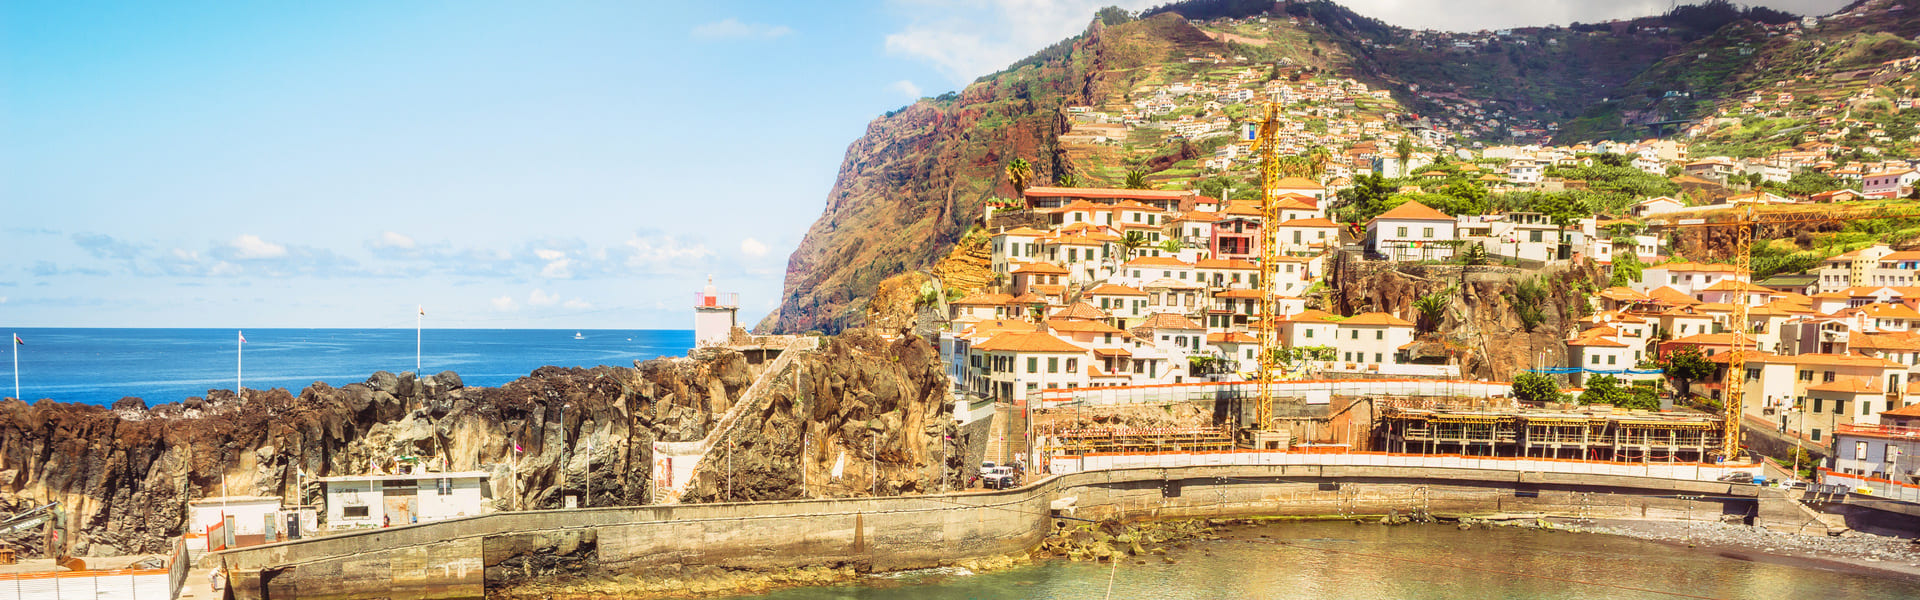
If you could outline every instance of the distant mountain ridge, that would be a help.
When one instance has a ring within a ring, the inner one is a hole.
[[[949,253],[994,197],[1017,197],[1003,169],[1015,157],[1032,163],[1036,183],[1070,172],[1085,185],[1119,185],[1116,175],[1134,167],[1152,171],[1157,185],[1182,186],[1194,152],[1186,141],[1128,140],[1129,147],[1161,142],[1165,155],[1091,151],[1060,141],[1072,128],[1067,107],[1111,105],[1195,62],[1230,57],[1254,64],[1349,78],[1390,93],[1390,100],[1370,109],[1403,118],[1394,124],[1444,128],[1464,143],[1557,143],[1676,134],[1727,110],[1760,89],[1793,88],[1804,104],[1859,90],[1851,78],[1893,59],[1920,54],[1920,5],[1910,10],[1894,0],[1861,0],[1831,15],[1810,19],[1764,8],[1742,8],[1721,0],[1633,20],[1467,33],[1408,30],[1368,18],[1330,1],[1193,0],[1146,10],[1138,19],[1108,8],[1093,18],[1087,30],[952,93],[922,100],[870,122],[865,136],[851,144],[823,213],[790,259],[780,308],[759,325],[764,332],[834,332],[863,322],[865,302],[886,277],[928,268]],[[1778,117],[1814,122],[1813,112],[1785,109]],[[1781,146],[1779,137],[1752,140]]]

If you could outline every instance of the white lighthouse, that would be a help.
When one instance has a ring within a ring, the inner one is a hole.
[[[738,297],[737,293],[717,293],[710,274],[708,282],[703,291],[696,296],[694,328],[696,347],[724,345],[729,341],[731,334],[737,323]]]

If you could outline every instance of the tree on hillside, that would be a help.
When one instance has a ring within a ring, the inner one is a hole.
[[[1703,380],[1712,377],[1718,367],[1704,355],[1697,346],[1689,344],[1676,348],[1668,353],[1662,364],[1666,376],[1677,381],[1683,396],[1690,395],[1690,384],[1695,381]]]
[[[1057,187],[1070,188],[1079,187],[1079,182],[1076,176],[1069,172],[1064,172],[1056,177],[1055,183]]]
[[[1399,164],[1399,171],[1398,176],[1403,177],[1410,175],[1412,158],[1414,147],[1410,135],[1402,135],[1395,145],[1395,151],[1398,156]]]
[[[1511,393],[1514,398],[1521,401],[1541,403],[1554,402],[1564,402],[1565,396],[1560,392],[1558,384],[1551,376],[1529,372],[1520,372],[1513,376],[1511,384]]]
[[[1332,155],[1324,146],[1314,145],[1307,148],[1306,157],[1310,165],[1310,177],[1316,180],[1327,172],[1327,165],[1331,163]]]
[[[1127,189],[1150,189],[1147,178],[1148,174],[1144,169],[1136,168],[1129,171],[1125,176],[1124,187]]]
[[[1585,379],[1585,390],[1579,395],[1579,403],[1584,404],[1599,404],[1618,405],[1624,403],[1628,398],[1628,392],[1620,386],[1618,379],[1610,375],[1598,375]]]
[[[1178,253],[1183,247],[1181,243],[1178,239],[1169,238],[1169,239],[1164,240],[1157,246],[1161,250],[1170,253]]]
[[[1430,331],[1437,329],[1444,317],[1449,299],[1456,292],[1454,288],[1450,287],[1418,298],[1414,303],[1415,308],[1419,311],[1421,318],[1421,330]]]
[[[1279,367],[1286,373],[1293,373],[1319,362],[1332,362],[1339,356],[1337,350],[1330,346],[1288,346],[1274,349],[1270,355],[1272,364]]]
[[[1129,260],[1136,256],[1140,249],[1148,246],[1148,240],[1143,232],[1136,230],[1128,230],[1120,239],[1119,244],[1125,252],[1125,257]]]
[[[1030,184],[1034,173],[1031,165],[1022,158],[1014,158],[1006,167],[1006,174],[1010,182],[1016,189],[1016,194],[1023,194]]]

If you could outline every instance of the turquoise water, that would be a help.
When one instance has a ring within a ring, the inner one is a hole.
[[[1246,528],[1228,534],[1231,539],[1191,542],[1187,549],[1170,551],[1171,564],[1156,555],[1119,565],[1049,561],[1007,571],[967,576],[926,575],[899,579],[871,578],[861,585],[790,589],[750,598],[770,600],[952,600],[986,598],[1083,599],[1423,599],[1606,600],[1696,598],[1756,599],[1815,598],[1822,600],[1920,598],[1920,581],[1803,564],[1744,553],[1690,548],[1615,536],[1501,528],[1461,531],[1445,525],[1389,527],[1343,523],[1289,524]]]
[[[286,388],[295,393],[316,380],[339,386],[364,380],[375,371],[413,371],[415,367],[415,331],[411,329],[248,329],[243,355],[236,357],[239,332],[231,329],[162,329],[22,328],[0,333],[16,332],[27,344],[18,347],[21,394],[26,399],[106,404],[127,396],[141,397],[151,406],[203,395],[210,389],[233,389],[238,357],[244,384],[249,389]],[[694,344],[691,330],[581,330],[427,329],[420,333],[420,368],[427,373],[455,370],[467,386],[498,386],[546,365],[569,367],[631,366],[635,360],[684,355]],[[13,397],[11,372],[0,374],[0,396]],[[10,370],[12,356],[0,356],[0,370]]]

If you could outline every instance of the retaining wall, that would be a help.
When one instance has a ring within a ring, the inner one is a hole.
[[[1158,518],[1254,515],[1354,515],[1423,510],[1442,513],[1535,512],[1566,516],[1718,519],[1721,514],[1751,515],[1756,512],[1753,486],[1624,475],[1549,473],[1466,468],[1273,464],[1118,468],[1054,476],[1016,490],[927,496],[510,512],[230,550],[217,555],[231,575],[236,598],[479,598],[485,595],[487,571],[511,557],[539,547],[580,554],[615,572],[641,573],[672,564],[764,569],[816,565],[852,565],[874,570],[921,568],[967,558],[1023,551],[1038,543],[1055,525],[1048,508],[1056,499],[1072,505],[1071,515],[1082,518]]]

